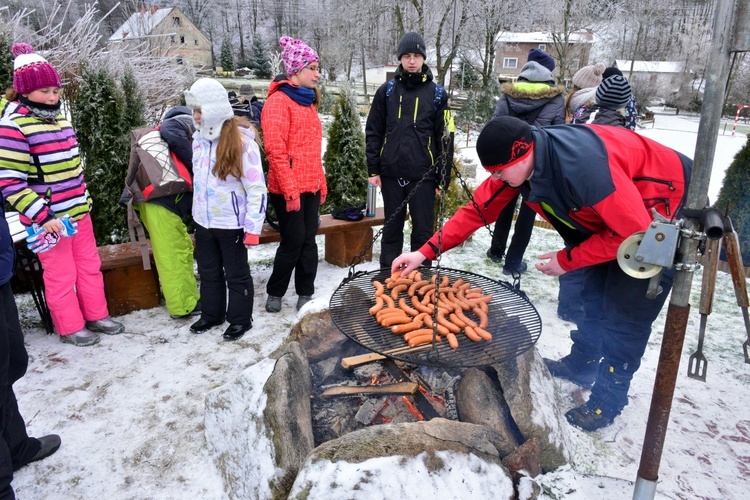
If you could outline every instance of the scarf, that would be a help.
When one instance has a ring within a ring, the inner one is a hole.
[[[32,101],[22,96],[18,97],[19,102],[29,109],[32,113],[45,120],[50,121],[54,121],[56,117],[60,114],[61,102],[59,101],[54,105],[50,105]]]
[[[314,89],[293,86],[289,84],[282,84],[279,89],[297,103],[303,106],[309,106],[313,104],[315,97],[315,93]]]

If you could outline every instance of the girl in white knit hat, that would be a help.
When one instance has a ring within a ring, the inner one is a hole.
[[[247,249],[258,244],[267,205],[267,194],[255,129],[245,117],[235,117],[225,88],[215,80],[203,78],[195,82],[189,90],[185,91],[186,105],[192,109],[196,130],[193,145],[194,198],[192,212],[196,227],[195,237],[198,268],[200,276],[201,318],[190,327],[192,332],[201,333],[228,320],[229,324],[223,335],[225,340],[238,340],[252,327],[252,316],[254,288],[247,257]]]

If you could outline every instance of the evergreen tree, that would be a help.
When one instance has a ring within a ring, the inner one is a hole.
[[[274,76],[272,70],[271,63],[266,46],[261,37],[259,36],[255,36],[252,45],[250,67],[253,71],[256,78],[265,79],[269,79]]]
[[[497,104],[497,97],[501,94],[500,85],[497,78],[493,77],[487,86],[480,91],[476,98],[476,116],[479,122],[483,124],[491,120],[492,117]]]
[[[750,135],[747,142],[737,154],[726,172],[724,181],[717,200],[714,206],[724,212],[727,208],[735,230],[739,234],[740,245],[744,266],[750,266],[750,196],[747,195],[750,191]]]
[[[234,64],[233,53],[231,43],[228,38],[224,38],[222,42],[220,54],[220,62],[223,71],[234,71]]]
[[[0,31],[0,92],[4,92],[4,90],[12,86],[13,74],[13,58],[11,50],[13,42],[12,32],[8,31]]]
[[[74,102],[73,125],[78,138],[88,188],[93,201],[92,220],[98,246],[125,241],[127,230],[125,209],[118,202],[123,189],[123,184],[129,158],[129,124],[124,121],[125,105],[123,92],[117,85],[113,76],[104,68],[98,70],[87,68],[82,72],[80,86]]]
[[[328,134],[328,144],[323,157],[329,189],[326,201],[322,209],[322,213],[329,213],[335,208],[358,205],[366,201],[367,191],[367,180],[368,176],[365,152],[365,139],[358,112],[355,94],[349,85],[344,85],[333,111],[334,118]]]
[[[131,130],[146,125],[145,116],[146,107],[144,98],[138,87],[137,81],[131,67],[127,66],[121,80],[124,102],[124,112],[123,119],[126,125],[126,129]]]

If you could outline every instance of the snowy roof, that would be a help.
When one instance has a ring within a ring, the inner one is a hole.
[[[655,73],[681,73],[683,70],[683,65],[681,62],[673,61],[634,61],[632,72]],[[616,60],[616,65],[622,72],[630,71],[631,64],[631,60]]]
[[[496,37],[496,42],[507,43],[553,43],[552,33],[548,32],[500,32]],[[569,35],[569,43],[593,43],[593,33],[587,32],[576,32]]]
[[[149,35],[153,29],[161,23],[169,14],[173,9],[173,7],[153,10],[145,10],[135,13],[124,23],[109,37],[109,41],[119,41],[125,39],[133,39],[143,37]]]

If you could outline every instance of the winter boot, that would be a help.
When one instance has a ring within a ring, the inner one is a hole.
[[[282,305],[282,298],[270,295],[268,295],[266,303],[265,308],[267,312],[275,313],[280,312]]]
[[[86,328],[93,332],[98,332],[112,335],[122,333],[124,330],[124,325],[114,320],[109,316],[102,319],[94,321],[86,321]]]
[[[84,328],[81,330],[72,334],[64,335],[60,335],[60,341],[64,343],[68,343],[73,345],[82,347],[85,346],[90,346],[99,343],[100,339],[99,335]]]
[[[296,308],[298,311],[307,303],[312,300],[312,296],[299,295],[297,303]]]
[[[585,431],[590,432],[603,428],[611,424],[613,420],[621,411],[608,410],[601,405],[592,404],[590,399],[589,402],[568,411],[565,416],[570,424]]]
[[[543,360],[550,372],[554,377],[566,379],[584,388],[590,388],[596,380],[599,364],[599,360],[585,360],[577,359],[577,356],[571,353],[557,361],[545,358]]]

